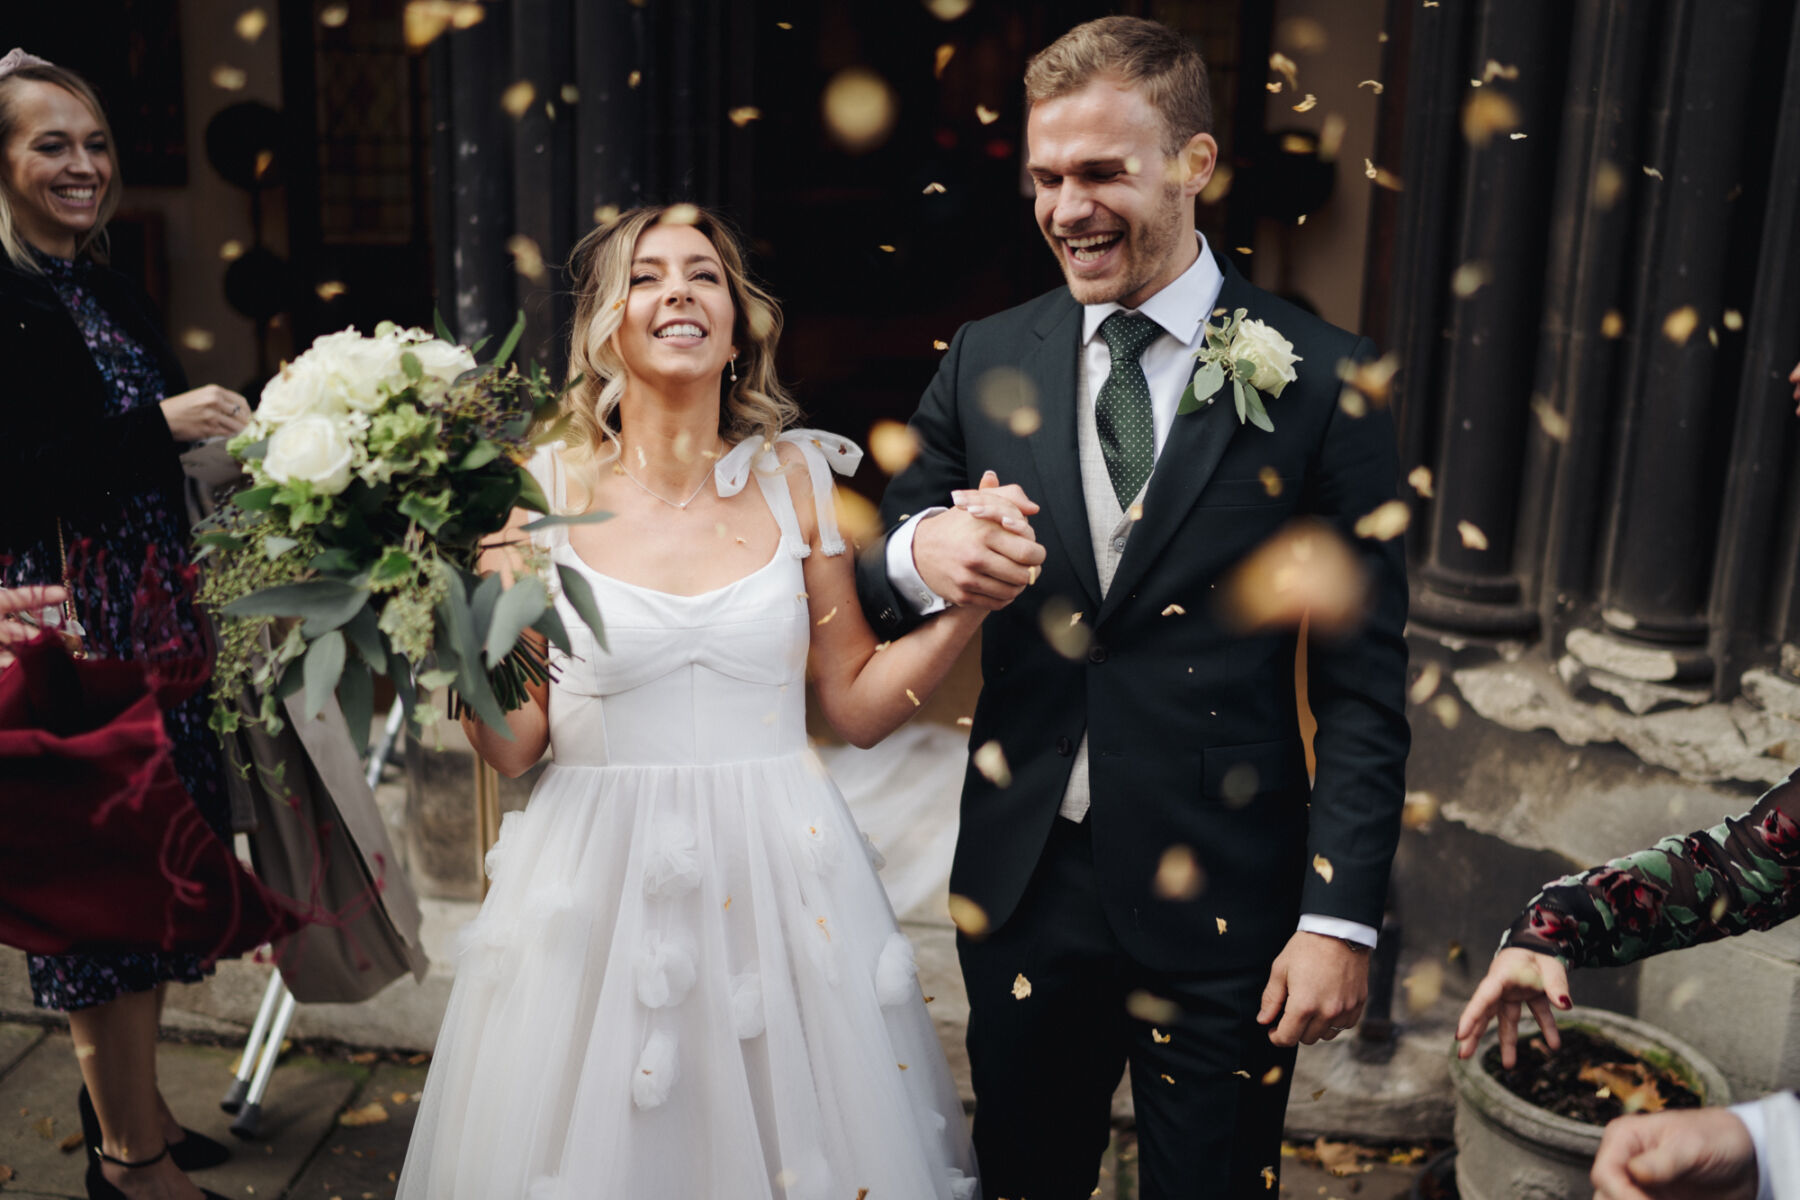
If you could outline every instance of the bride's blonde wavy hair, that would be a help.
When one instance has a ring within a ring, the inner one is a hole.
[[[581,475],[617,458],[621,451],[619,402],[626,385],[626,369],[613,338],[623,321],[636,245],[645,230],[662,223],[692,225],[708,239],[721,259],[734,309],[733,344],[738,347],[735,383],[722,374],[719,434],[729,445],[753,436],[769,441],[799,419],[799,406],[775,376],[775,355],[783,320],[778,302],[749,275],[738,239],[719,214],[689,204],[637,207],[587,233],[576,245],[569,260],[576,301],[571,333],[570,386],[562,402],[567,421],[565,458]]]

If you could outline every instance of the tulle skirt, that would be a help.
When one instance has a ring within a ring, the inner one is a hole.
[[[817,759],[810,752],[718,766],[550,766],[525,811],[508,815],[488,862],[493,887],[478,917],[465,928],[455,983],[397,1194],[406,1199],[571,1200],[595,1197],[808,1200],[970,1200],[979,1195],[963,1114],[918,985],[911,947],[897,927],[867,846]]]

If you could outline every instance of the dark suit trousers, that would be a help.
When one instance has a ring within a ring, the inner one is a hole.
[[[1103,913],[1096,883],[1089,826],[1058,818],[1020,906],[1002,928],[980,941],[959,936],[959,954],[971,1005],[967,1041],[977,1099],[973,1138],[988,1200],[1085,1200],[1093,1191],[1110,1133],[1110,1101],[1126,1065],[1130,1064],[1138,1140],[1140,1195],[1148,1200],[1270,1196],[1280,1167],[1279,1142],[1296,1051],[1274,1047],[1254,1018],[1268,974],[1180,974],[1150,971],[1123,954]],[[1127,1013],[1127,1001],[1138,992],[1172,1003],[1145,1020]]]

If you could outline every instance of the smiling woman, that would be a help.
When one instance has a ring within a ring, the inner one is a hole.
[[[183,587],[188,539],[179,454],[186,442],[235,433],[250,415],[242,396],[211,384],[192,391],[136,288],[103,264],[106,220],[118,206],[121,187],[109,125],[92,88],[74,73],[17,49],[0,59],[0,361],[7,363],[7,433],[0,445],[0,588],[66,584],[65,617],[78,618],[89,655],[129,661],[147,656],[146,618],[166,614],[178,628],[177,641],[202,642]],[[202,1196],[183,1174],[225,1160],[225,1148],[181,1127],[157,1092],[154,1049],[162,989],[171,981],[196,982],[210,969],[202,955],[147,947],[99,953],[30,956],[34,1002],[68,1013],[83,1077],[84,1130],[90,1150],[87,1185],[89,1197]],[[164,710],[163,721],[181,783],[214,833],[228,839],[227,801],[218,744],[206,727],[207,704],[197,697]]]

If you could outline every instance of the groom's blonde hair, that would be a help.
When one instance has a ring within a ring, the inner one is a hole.
[[[1212,132],[1213,116],[1207,70],[1202,55],[1189,40],[1158,22],[1133,17],[1109,16],[1078,25],[1028,61],[1024,79],[1027,107],[1077,92],[1098,79],[1107,79],[1142,91],[1164,122],[1164,152],[1176,155],[1195,134]]]

